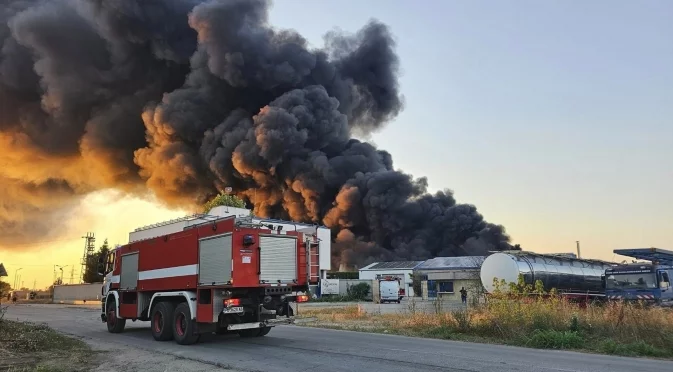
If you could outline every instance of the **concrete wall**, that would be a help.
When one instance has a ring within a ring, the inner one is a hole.
[[[54,294],[53,303],[66,303],[78,301],[101,301],[101,295],[102,283],[95,283],[91,284],[84,284],[66,285],[54,286]]]

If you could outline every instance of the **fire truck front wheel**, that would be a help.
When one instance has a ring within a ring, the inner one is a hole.
[[[160,341],[168,341],[173,339],[173,328],[171,326],[174,315],[174,311],[175,307],[173,303],[169,302],[160,302],[152,309],[152,314],[150,319],[152,323],[151,324],[152,334],[155,340]]]
[[[196,324],[191,318],[190,308],[187,303],[183,302],[178,305],[175,310],[173,316],[173,333],[175,341],[179,344],[184,345],[189,345],[198,342],[200,334],[194,332]]]
[[[111,305],[112,309],[108,311],[106,318],[107,328],[110,333],[119,333],[123,332],[126,323],[126,319],[121,319],[117,318],[117,314],[114,308],[114,304]]]

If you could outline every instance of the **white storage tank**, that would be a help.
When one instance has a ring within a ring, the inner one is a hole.
[[[507,283],[517,283],[519,275],[523,275],[525,283],[532,285],[538,280],[542,281],[546,292],[554,288],[560,292],[571,293],[604,293],[601,283],[601,277],[607,268],[612,267],[612,263],[596,260],[579,259],[560,255],[545,255],[528,252],[506,253],[501,252],[492,254],[485,259],[481,267],[480,274],[482,284],[488,292],[495,292],[494,279],[503,280]]]

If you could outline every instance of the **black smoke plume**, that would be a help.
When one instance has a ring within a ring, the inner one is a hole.
[[[333,229],[335,241],[334,263],[360,264],[383,259],[422,259],[434,256],[462,255],[509,247],[504,228],[486,222],[473,205],[457,204],[450,191],[427,194],[427,182],[395,170],[389,153],[352,137],[377,131],[401,112],[404,103],[397,82],[399,63],[392,34],[384,24],[372,20],[355,34],[328,32],[323,49],[311,48],[302,36],[291,30],[279,30],[268,24],[268,1],[259,0],[198,1],[194,0],[80,0],[24,1],[2,0],[0,10],[0,174],[0,244],[7,247],[34,237],[35,228],[48,234],[83,195],[110,187],[137,195],[153,193],[169,206],[192,207],[202,203],[227,186],[253,206],[258,215],[324,224]]]

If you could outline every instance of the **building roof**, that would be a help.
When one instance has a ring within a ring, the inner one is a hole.
[[[393,261],[391,262],[379,262],[373,263],[367,266],[360,269],[360,271],[367,270],[389,270],[393,269],[402,270],[406,269],[409,270],[414,269],[425,261]]]
[[[419,270],[464,269],[476,269],[480,267],[486,257],[484,256],[464,256],[460,257],[437,257],[424,262],[415,269]]]

